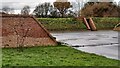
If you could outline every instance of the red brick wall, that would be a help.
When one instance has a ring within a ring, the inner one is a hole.
[[[15,16],[3,16],[2,19],[2,43],[3,47],[7,45],[8,46],[9,44],[9,47],[16,47],[17,43],[16,44],[17,40],[18,39],[16,39],[19,34],[19,37],[23,37],[22,36],[26,37],[25,42],[24,44],[28,46],[28,45],[31,46],[38,45],[36,46],[40,45],[38,46],[45,45],[55,45],[57,44],[55,40],[52,38],[51,38],[50,34],[45,31],[38,22],[35,21],[33,17],[29,17]]]
[[[56,43],[48,37],[42,38],[38,38],[28,37],[26,38],[25,39],[25,40],[23,44],[24,44],[24,47],[39,46],[46,46],[51,45],[52,46],[56,45]],[[2,39],[2,44],[3,46],[1,47],[18,47],[17,45],[17,41],[19,45],[20,44],[17,40],[17,36],[13,35],[7,35],[9,36],[4,36]]]
[[[2,26],[2,19],[0,17],[0,49],[1,47],[2,45],[2,36],[1,38],[2,34],[2,28],[1,30]],[[1,49],[0,50],[0,56],[1,60],[0,58],[0,64],[2,64],[2,49]]]

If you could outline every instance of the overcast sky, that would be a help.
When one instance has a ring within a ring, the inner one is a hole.
[[[32,11],[35,7],[36,6],[40,3],[48,2],[52,2],[50,3],[57,1],[55,0],[0,0],[0,9],[5,6],[10,6],[8,7],[14,8],[16,13],[21,12],[18,10],[22,10],[20,9],[22,8],[26,5],[29,5]],[[67,1],[74,2],[75,2],[75,0],[69,0]],[[82,1],[85,2],[89,0],[80,0],[78,1]],[[118,3],[120,0],[113,0]],[[92,0],[90,1],[94,1],[96,0]],[[107,0],[103,0],[105,1]],[[63,0],[63,1],[64,1],[65,0]]]
[[[55,0],[0,0],[0,2],[53,2],[57,0]],[[81,1],[89,1],[87,0],[78,0]],[[109,0],[101,0],[104,1],[111,1]],[[70,1],[76,1],[74,0],[67,0]],[[120,0],[114,0],[116,1],[120,1]],[[96,0],[92,0],[90,1],[94,1]],[[65,0],[63,0],[63,1],[64,1]]]

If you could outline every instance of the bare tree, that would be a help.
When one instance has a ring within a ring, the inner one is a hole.
[[[70,2],[57,2],[57,1],[52,4],[54,4],[54,8],[55,7],[58,9],[62,16],[63,18],[65,16],[67,9],[71,7]]]
[[[120,2],[119,0],[118,5],[120,8]]]
[[[21,11],[21,14],[24,15],[29,15],[30,11],[30,6],[27,5],[23,7]]]
[[[75,3],[74,1],[73,5],[75,9],[74,8],[76,15],[77,13],[77,17],[81,16],[81,10],[84,6],[85,2],[82,0],[75,0]]]
[[[118,9],[119,7],[118,11],[118,15],[120,18],[120,0],[118,3]]]
[[[10,32],[13,32],[13,35],[16,39],[16,46],[20,49],[18,50],[22,51],[22,47],[26,46],[25,45],[25,39],[28,37],[29,33],[30,29],[31,31],[30,25],[26,24],[25,22],[25,18],[21,16],[19,17],[21,18],[16,19],[10,18],[11,21],[15,21],[14,22],[4,26],[12,31]]]
[[[84,9],[83,7],[81,11],[83,13],[80,13],[84,16],[89,16],[87,17],[91,16],[102,17],[117,17],[119,13],[118,11],[120,11],[118,9],[120,8],[115,4],[112,2],[87,2],[85,6],[84,5]],[[87,12],[88,11],[90,12]]]
[[[77,6],[78,8],[77,13],[78,11],[77,15],[79,18],[80,14],[81,4],[81,0],[75,0],[78,6]]]

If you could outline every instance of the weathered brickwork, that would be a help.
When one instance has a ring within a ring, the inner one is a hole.
[[[42,24],[38,22],[35,18],[31,16],[27,16],[13,15],[2,15],[4,16],[0,16],[1,19],[2,17],[2,28],[0,28],[2,31],[2,38],[1,36],[2,40],[2,47],[17,47],[18,42],[19,44],[18,40],[21,38],[24,38],[24,46],[43,46],[52,45],[56,45],[57,43],[56,41],[50,34],[42,25]]]

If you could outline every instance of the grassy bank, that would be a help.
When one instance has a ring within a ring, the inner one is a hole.
[[[70,47],[64,46],[50,46],[46,47],[41,47],[25,48],[24,47],[23,52],[16,51],[18,50],[13,48],[9,49],[11,48],[6,48],[2,49],[3,54],[3,58],[2,65],[4,66],[8,66],[6,67],[11,66],[117,66],[120,61],[106,58],[107,57],[100,56],[93,54],[91,54],[79,51],[74,49]]]
[[[65,31],[63,30],[67,31],[80,30],[86,30],[86,28],[84,24],[83,25],[83,21],[77,21],[73,18],[38,18],[39,21],[50,31]],[[116,24],[118,24],[119,21],[120,23],[120,18],[110,17],[94,17],[93,20],[94,21],[96,26],[98,30],[103,29],[113,29]]]
[[[39,21],[50,31],[62,31],[66,30],[64,31],[78,30],[85,29],[85,25],[81,22],[83,21],[76,21],[75,19],[71,18],[38,18]]]
[[[120,22],[120,18],[110,17],[102,17],[104,18],[100,17],[97,17],[93,18],[93,19],[98,30],[99,29],[113,29],[115,26],[116,25]]]

